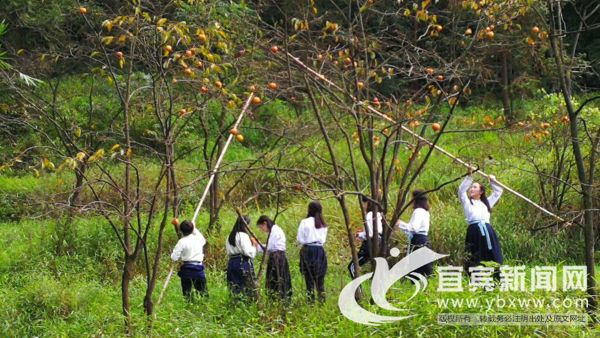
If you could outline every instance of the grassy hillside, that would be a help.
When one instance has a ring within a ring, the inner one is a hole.
[[[57,200],[73,180],[67,172],[36,177],[0,175],[0,236],[4,250],[0,251],[0,336],[120,336],[123,330],[120,308],[120,269],[122,261],[118,243],[105,219],[95,216],[77,217],[68,225],[62,217],[55,217],[45,203],[48,196]],[[225,281],[226,256],[224,250],[224,241],[235,219],[234,202],[243,198],[253,179],[269,179],[269,173],[259,172],[250,176],[238,189],[221,214],[222,231],[211,233],[205,247],[209,297],[188,305],[182,299],[178,277],[174,277],[156,314],[153,331],[156,336],[368,336],[537,336],[593,336],[599,333],[575,326],[446,326],[437,324],[437,314],[454,312],[440,307],[436,300],[451,297],[490,300],[502,295],[500,291],[484,292],[466,292],[448,295],[437,292],[437,277],[431,278],[429,288],[406,306],[417,317],[379,327],[368,327],[353,323],[342,316],[337,306],[337,295],[349,279],[346,268],[350,255],[341,213],[335,200],[324,195],[323,206],[330,231],[326,248],[331,268],[326,280],[327,300],[324,305],[308,306],[304,299],[304,282],[298,270],[298,246],[294,244],[298,222],[305,216],[308,199],[291,191],[285,194],[281,214],[277,221],[287,235],[294,294],[292,305],[287,309],[264,300],[256,304],[235,304],[230,301]],[[506,191],[493,213],[492,222],[500,238],[506,265],[528,265],[528,270],[537,265],[582,265],[582,235],[580,229],[530,231],[549,223],[539,212]],[[544,144],[524,141],[525,129],[515,128],[473,133],[449,133],[443,137],[439,145],[469,162],[481,164],[490,154],[495,162],[486,164],[485,170],[534,201],[539,201],[540,189],[530,163],[522,153],[546,148]],[[430,237],[435,251],[451,255],[440,264],[461,265],[466,226],[456,194],[457,182],[430,195],[432,222]],[[415,186],[429,189],[463,174],[464,170],[442,155],[435,152]],[[496,107],[473,106],[458,113],[447,130],[492,128],[488,120],[498,121],[500,110]],[[145,281],[140,273],[133,282],[132,292],[135,326],[138,335],[144,335],[146,324],[141,306]],[[234,144],[225,162],[251,157],[262,137],[258,133],[244,145]],[[190,215],[203,186],[202,182],[184,190],[183,218]],[[182,180],[193,177],[201,164],[194,153],[182,161],[178,168]],[[168,252],[176,242],[176,235],[168,228],[157,297],[169,267]],[[275,215],[275,206],[262,199],[248,209],[253,222],[262,214]],[[582,310],[569,308],[544,308],[540,309],[497,309],[491,312],[561,313]],[[525,298],[582,297],[581,293],[555,294],[529,291],[510,295]],[[410,283],[397,283],[391,292],[390,299],[406,299],[413,289]],[[350,201],[352,219],[359,225],[360,213],[353,197]],[[201,213],[198,223],[201,230],[205,230],[209,215]],[[286,159],[290,165],[303,160],[303,156],[295,154]],[[538,159],[549,164],[553,155],[546,150]],[[150,176],[158,170],[155,165],[146,165],[144,174]],[[402,249],[407,238],[397,233],[394,238]],[[235,174],[228,174],[221,181],[225,186],[235,180]],[[365,301],[364,306],[379,314],[383,311]],[[318,150],[324,147],[316,137],[311,140]],[[56,255],[58,247],[69,247],[63,255]],[[470,309],[465,312],[484,313],[490,309]],[[151,233],[151,239],[157,236],[157,223]],[[343,155],[342,141],[335,145]],[[534,107],[541,102],[523,102]],[[568,197],[567,204],[578,202]]]

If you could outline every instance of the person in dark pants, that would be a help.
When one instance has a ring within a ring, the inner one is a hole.
[[[286,304],[290,302],[292,294],[291,276],[288,261],[286,255],[286,237],[282,229],[276,224],[266,215],[261,215],[257,222],[257,226],[264,232],[269,234],[268,241],[266,246],[268,253],[266,276],[266,286],[270,296],[278,296],[286,302]],[[258,252],[262,251],[262,247],[257,246]]]
[[[322,215],[322,206],[318,201],[309,202],[307,217],[300,222],[297,235],[297,240],[302,246],[300,253],[300,270],[305,279],[307,291],[307,296],[310,303],[314,302],[314,289],[316,288],[320,302],[324,302],[325,298],[324,281],[328,266],[326,253],[323,247],[326,241],[327,233],[327,227]]]
[[[502,264],[503,260],[500,244],[497,236],[490,222],[491,211],[494,205],[498,202],[503,190],[496,182],[494,176],[490,175],[489,179],[492,189],[492,195],[487,198],[485,186],[477,182],[473,182],[471,175],[472,171],[469,171],[469,175],[465,177],[458,190],[459,199],[460,199],[468,226],[465,242],[465,248],[467,256],[465,262],[465,269],[468,274],[470,268],[481,265],[482,261],[493,261]]]
[[[226,249],[229,259],[227,270],[227,281],[229,289],[235,298],[239,298],[239,296],[245,296],[249,298],[256,298],[256,278],[254,270],[253,261],[256,254],[256,241],[250,237],[247,227],[251,220],[246,216],[238,217],[226,241]]]
[[[357,255],[359,267],[362,266],[370,260],[370,249],[369,242],[373,234],[373,230],[374,212],[373,203],[368,200],[365,195],[362,198],[363,207],[365,211],[365,226],[364,230],[358,232],[356,235],[361,241],[361,245]],[[377,225],[378,233],[380,240],[383,231],[382,222],[382,217],[381,213],[377,212]],[[352,260],[348,265],[348,270],[352,279],[357,277],[355,266]]]
[[[431,247],[428,236],[430,225],[430,218],[428,198],[427,197],[423,190],[417,190],[419,189],[413,191],[412,195],[413,197],[413,212],[408,223],[399,220],[397,226],[406,234],[409,239],[407,254],[424,247],[432,248]],[[427,277],[431,276],[433,273],[433,267],[431,263],[429,263],[413,271]]]
[[[192,287],[202,296],[208,295],[207,290],[205,273],[203,263],[203,248],[206,243],[205,239],[191,221],[186,220],[180,224],[180,230],[183,236],[177,243],[171,255],[173,261],[181,260],[183,263],[178,273],[181,280],[183,294],[187,300],[193,300]]]

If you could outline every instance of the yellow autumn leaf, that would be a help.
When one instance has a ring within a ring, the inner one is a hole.
[[[86,155],[84,152],[81,152],[77,153],[75,157],[78,161],[82,162],[84,159]]]
[[[105,150],[101,148],[102,149],[97,150],[93,155],[89,157],[88,161],[91,162],[93,162],[102,159],[104,156]]]
[[[113,42],[114,38],[114,36],[106,36],[101,39],[101,40],[104,45],[109,45]]]
[[[166,18],[162,18],[157,21],[157,26],[161,27],[162,26],[169,20]]]
[[[70,157],[68,157],[65,161],[65,163],[69,168],[73,170],[77,168],[78,165],[76,160]]]
[[[45,157],[42,161],[42,168],[45,169],[52,171],[55,169],[55,165],[49,160],[46,158]]]
[[[113,25],[112,21],[108,20],[106,20],[102,23],[102,27],[106,29],[109,33],[112,30],[113,26]]]

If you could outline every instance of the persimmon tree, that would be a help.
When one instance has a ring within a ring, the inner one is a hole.
[[[561,95],[563,96],[571,140],[571,148],[575,162],[577,175],[580,187],[581,206],[583,213],[583,217],[585,262],[587,267],[587,284],[589,299],[587,311],[596,323],[598,321],[595,312],[597,308],[597,297],[595,269],[595,248],[597,225],[594,221],[594,213],[596,202],[593,197],[595,175],[600,143],[600,126],[593,116],[597,116],[597,108],[595,108],[596,113],[586,116],[585,109],[590,109],[590,105],[597,103],[600,96],[594,96],[582,102],[577,105],[573,97],[572,75],[574,71],[574,59],[568,59],[569,54],[564,40],[566,36],[574,34],[578,36],[583,31],[600,29],[600,24],[592,21],[598,16],[592,15],[600,10],[599,6],[591,4],[566,3],[550,0],[546,1],[548,15],[547,22],[550,35],[550,41],[556,68],[556,80],[558,81]],[[566,8],[571,7],[578,13],[580,19],[574,27],[565,26],[563,14]]]
[[[410,202],[407,197],[431,156],[432,145],[439,141],[460,100],[464,100],[476,87],[487,83],[481,65],[486,55],[482,50],[492,49],[495,44],[495,30],[515,30],[516,22],[529,12],[531,5],[525,1],[499,2],[477,2],[469,1],[434,4],[430,1],[388,3],[375,1],[354,1],[342,3],[338,2],[281,5],[266,2],[262,24],[269,32],[271,45],[278,46],[271,58],[279,65],[277,76],[286,81],[297,96],[305,98],[305,104],[313,113],[326,145],[323,150],[328,155],[315,158],[329,166],[331,172],[321,174],[331,177],[325,186],[339,202],[343,212],[349,243],[356,264],[356,253],[352,225],[346,202],[347,195],[367,195],[385,216],[384,234],[381,241],[375,236],[369,238],[372,257],[387,256],[389,240],[396,223]],[[416,135],[425,138],[428,142],[420,142]],[[360,172],[367,172],[367,178],[360,177]]]
[[[82,84],[88,91],[84,105],[85,114],[74,114],[65,103],[73,99],[62,85],[62,78],[50,79],[42,92],[14,86],[15,91],[35,116],[25,124],[39,130],[48,144],[44,153],[36,155],[39,165],[32,166],[32,170],[41,174],[67,170],[74,172],[76,182],[68,201],[69,219],[78,215],[101,215],[111,227],[123,254],[121,277],[122,310],[127,335],[133,333],[130,292],[131,282],[136,275],[143,274],[145,281],[143,306],[151,327],[154,310],[153,294],[161,271],[166,228],[180,213],[182,188],[196,191],[197,185],[210,174],[223,138],[229,134],[229,127],[239,113],[243,99],[247,96],[249,66],[260,55],[244,54],[239,46],[252,45],[252,39],[243,34],[243,26],[249,22],[249,13],[243,5],[231,4],[231,8],[225,8],[218,2],[159,2],[135,1],[114,9],[116,14],[109,17],[94,6],[71,8],[71,15],[78,16],[86,28],[82,30],[87,42],[76,57],[85,58],[89,71]],[[205,154],[204,169],[194,171],[195,177],[188,182],[181,182],[178,173],[194,169],[187,165],[177,166],[182,158],[196,152]],[[61,52],[43,58],[55,60],[70,56]],[[221,111],[219,115],[210,115],[216,110]],[[190,21],[190,13],[196,13]]]

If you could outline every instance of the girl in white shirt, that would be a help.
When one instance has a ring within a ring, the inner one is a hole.
[[[320,302],[325,301],[324,284],[324,279],[328,268],[327,257],[323,247],[325,243],[327,235],[327,227],[322,215],[322,206],[318,201],[309,202],[307,217],[300,222],[297,236],[297,240],[302,246],[300,253],[300,270],[305,279],[307,290],[307,294],[309,302],[314,302],[314,290],[316,287]]]
[[[238,217],[234,226],[226,241],[226,249],[229,259],[227,270],[227,280],[230,290],[234,296],[238,296],[242,294],[253,299],[256,295],[255,274],[253,264],[253,259],[256,254],[255,240],[250,237],[247,226],[251,220],[246,216]]]
[[[502,265],[503,259],[501,249],[498,238],[490,222],[490,216],[492,208],[498,201],[503,191],[503,190],[496,182],[494,176],[489,175],[489,181],[492,188],[492,195],[487,198],[485,186],[477,182],[473,182],[471,175],[471,171],[469,171],[469,175],[465,177],[458,190],[459,199],[460,199],[468,226],[465,243],[465,247],[467,256],[465,262],[465,270],[469,273],[469,268],[477,266],[483,261],[494,261]]]
[[[288,303],[292,297],[291,278],[289,264],[286,255],[286,238],[283,230],[266,215],[261,215],[256,223],[259,229],[268,234],[268,241],[266,246],[268,253],[268,257],[266,275],[266,286],[270,296],[278,295]],[[258,251],[262,251],[262,247],[257,247]]]
[[[413,191],[413,212],[408,223],[401,220],[398,221],[397,225],[409,238],[408,254],[423,247],[431,247],[428,237],[428,234],[430,226],[430,218],[428,198],[424,191],[418,189]],[[419,268],[414,271],[427,277],[433,274],[433,268],[431,262]]]
[[[361,245],[357,255],[359,267],[362,266],[370,260],[370,248],[369,243],[373,235],[373,225],[374,221],[373,212],[374,209],[373,204],[364,194],[361,199],[363,205],[362,206],[366,212],[365,217],[365,227],[355,235],[361,240]],[[378,235],[381,243],[381,238],[383,230],[382,221],[382,216],[380,212],[377,212],[377,218],[376,222]],[[348,269],[352,279],[356,278],[356,269],[352,260],[348,265]]]
[[[180,238],[172,252],[171,257],[172,261],[184,261],[177,275],[181,278],[182,291],[184,296],[188,301],[192,301],[192,285],[197,292],[202,296],[207,295],[206,278],[203,263],[203,248],[206,243],[205,239],[191,221],[185,220],[179,227],[183,237]]]

